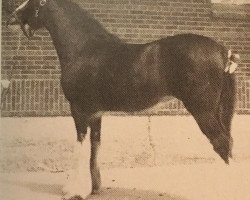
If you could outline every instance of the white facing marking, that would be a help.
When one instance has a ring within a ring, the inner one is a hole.
[[[30,0],[28,0],[26,1],[17,8],[16,11],[21,10],[27,5]]]

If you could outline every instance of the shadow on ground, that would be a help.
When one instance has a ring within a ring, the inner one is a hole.
[[[139,190],[135,188],[134,189],[114,188],[108,188],[104,189],[103,189],[101,193],[98,195],[93,195],[88,198],[90,200],[135,200],[141,199],[142,200],[187,200],[181,197],[175,197],[166,193],[161,193],[153,191],[149,191]]]
[[[141,190],[135,188],[131,189],[119,188],[113,188],[110,187],[106,188],[102,188],[101,192],[99,194],[95,195],[91,195],[86,199],[89,200],[140,200],[138,199],[145,200],[188,200],[181,197],[173,196],[166,193],[162,193],[153,191]],[[6,180],[1,182],[10,186],[16,186],[13,188],[19,188],[20,190],[24,189],[25,190],[31,191],[32,193],[36,193],[37,197],[37,199],[40,199],[39,196],[41,193],[43,197],[47,194],[49,196],[53,195],[56,199],[54,200],[61,199],[62,195],[62,190],[63,186],[59,184],[48,184],[31,182],[19,181],[15,181]],[[74,198],[71,200],[80,200],[80,198]]]
[[[27,190],[27,189],[30,191],[36,193],[43,193],[51,195],[58,195],[58,196],[62,195],[62,191],[63,185],[57,184],[48,184],[32,182],[19,181],[5,180],[1,180],[1,183],[7,186],[8,185],[10,189],[13,185],[13,188],[19,188],[21,191],[22,189]]]

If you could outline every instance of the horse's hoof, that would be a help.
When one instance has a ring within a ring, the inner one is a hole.
[[[90,191],[89,190],[85,190],[85,192],[83,188],[76,188],[79,187],[75,185],[75,187],[70,187],[68,186],[63,188],[63,192],[62,193],[63,195],[62,200],[83,200],[87,198],[90,194]]]
[[[86,198],[83,198],[79,195],[73,195],[75,196],[67,197],[63,197],[62,200],[83,200]]]
[[[90,177],[87,177],[80,174],[74,176],[70,176],[69,179],[66,184],[63,188],[62,190],[63,200],[79,200],[86,199],[91,193],[92,188],[91,184]]]
[[[101,192],[101,190],[99,189],[97,190],[92,190],[91,195],[99,195]]]

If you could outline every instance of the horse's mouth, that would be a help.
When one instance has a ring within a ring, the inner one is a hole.
[[[28,24],[25,24],[23,29],[21,28],[23,31],[26,37],[29,38],[33,37],[35,30],[31,28]]]

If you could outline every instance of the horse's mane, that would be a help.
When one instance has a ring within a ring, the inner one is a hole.
[[[58,6],[62,7],[71,19],[73,23],[78,27],[76,28],[82,29],[81,31],[86,33],[86,32],[91,34],[93,36],[108,38],[113,38],[111,39],[119,40],[120,39],[116,36],[110,33],[103,27],[101,23],[94,18],[91,14],[82,8],[76,3],[71,0],[56,0],[58,5]]]

